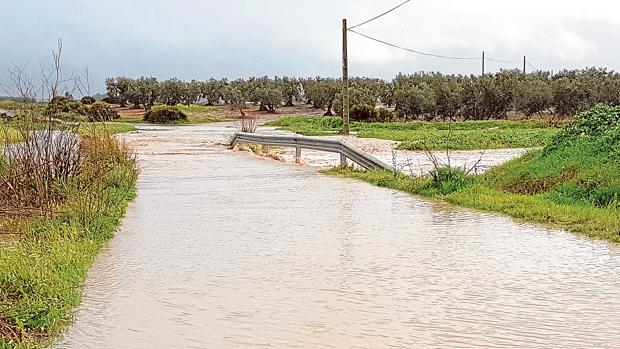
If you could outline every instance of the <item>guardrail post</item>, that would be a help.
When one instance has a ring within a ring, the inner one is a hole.
[[[347,160],[346,156],[342,153],[340,153],[340,167],[344,167],[343,168],[347,166]]]
[[[296,147],[295,150],[295,163],[300,164],[301,162],[301,147]]]

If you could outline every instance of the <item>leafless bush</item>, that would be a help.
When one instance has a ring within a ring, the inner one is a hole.
[[[2,167],[0,171],[0,197],[5,204],[5,209],[24,210],[39,210],[46,213],[50,211],[57,200],[62,195],[63,187],[69,178],[80,173],[81,157],[78,138],[74,132],[77,126],[53,126],[49,123],[42,124],[29,117],[21,117],[20,121],[16,123],[18,135],[21,142],[5,146],[3,150]]]
[[[59,125],[43,123],[20,117],[17,127],[21,139],[20,143],[7,145],[0,160],[0,215],[9,219],[17,219],[35,216],[53,216],[62,206],[62,213],[71,210],[71,216],[85,224],[102,221],[97,219],[105,212],[122,201],[131,188],[124,184],[134,182],[137,173],[135,156],[126,144],[104,130],[94,129],[85,136],[77,136],[78,125]],[[114,195],[106,195],[106,190],[118,187],[122,189]]]
[[[12,63],[8,69],[9,79],[11,82],[11,87],[3,86],[2,88],[9,96],[19,97],[22,101],[27,102],[33,101],[36,99],[37,91],[33,82],[34,77],[27,72],[27,64],[20,65]]]
[[[448,133],[445,146],[446,150],[446,157],[447,161],[444,165],[438,158],[427,146],[423,141],[422,147],[427,157],[433,166],[433,170],[436,171],[443,167],[452,168],[451,159],[451,142],[452,132],[451,121],[448,124]],[[489,144],[487,143],[484,148],[483,152],[482,152],[477,160],[473,165],[468,168],[467,164],[463,164],[462,169],[466,176],[473,172],[477,175],[477,168],[480,162],[481,162],[489,147]]]
[[[414,172],[414,168],[410,157],[405,151],[404,155],[405,159],[404,163],[400,163],[397,158],[397,152],[392,148],[392,161],[394,176],[397,177],[404,173],[404,169],[408,167],[409,177],[417,177]],[[418,166],[421,170],[421,165],[418,160]],[[423,176],[422,171],[419,177]]]
[[[241,132],[254,133],[258,127],[258,119],[252,116],[248,116],[242,115],[242,116],[234,121],[236,129]]]

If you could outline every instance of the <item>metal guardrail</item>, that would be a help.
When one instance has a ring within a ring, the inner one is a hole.
[[[251,133],[237,132],[233,137],[230,144],[231,148],[238,143],[253,143],[265,146],[292,147],[296,148],[296,162],[299,162],[301,155],[301,149],[310,149],[340,154],[341,165],[346,165],[346,158],[350,160],[367,170],[376,169],[385,169],[393,171],[392,166],[388,165],[380,160],[361,150],[338,139],[332,139],[308,137],[294,135],[290,136],[282,135],[264,135]]]

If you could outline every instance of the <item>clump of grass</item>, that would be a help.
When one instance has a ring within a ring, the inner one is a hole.
[[[471,183],[471,180],[462,169],[448,166],[440,166],[433,169],[430,173],[432,188],[436,189],[440,193],[445,195],[462,189]]]
[[[135,195],[135,183],[137,175],[136,161],[128,147],[108,132],[100,129],[82,137],[74,137],[58,140],[58,132],[49,125],[32,125],[30,133],[51,129],[55,137],[43,137],[38,140],[43,145],[25,142],[18,158],[11,152],[4,156],[4,164],[0,171],[4,188],[11,182],[12,189],[3,189],[0,199],[4,208],[13,208],[2,212],[2,222],[13,221],[17,230],[3,231],[0,237],[0,347],[37,347],[46,344],[65,329],[70,322],[72,309],[79,304],[83,280],[99,249],[112,235],[123,216],[128,203]],[[41,170],[23,175],[26,167],[36,163]],[[48,161],[40,162],[42,154],[36,151],[40,147],[53,153],[44,156]],[[27,193],[26,201],[21,195],[18,200],[10,193],[14,191]],[[32,208],[27,215],[19,214],[25,206]],[[38,186],[40,190],[33,191],[27,187]],[[70,162],[58,159],[71,159]],[[65,143],[72,146],[60,146]]]
[[[462,150],[541,147],[547,144],[560,130],[556,125],[544,120],[527,120],[519,121],[497,120],[484,120],[482,121],[443,122],[426,122],[422,121],[404,122],[351,122],[351,131],[363,138],[376,138],[403,142],[398,147],[405,150],[444,150],[449,142],[452,150]],[[268,123],[269,126],[276,126],[282,129],[310,136],[336,135],[343,125],[340,117],[290,116]]]

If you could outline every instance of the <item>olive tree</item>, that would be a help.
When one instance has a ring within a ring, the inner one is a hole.
[[[515,110],[529,117],[533,115],[541,115],[550,108],[552,100],[552,90],[548,81],[539,78],[529,77],[519,82],[515,88]]]
[[[396,90],[394,99],[396,103],[396,112],[399,117],[404,117],[404,119],[425,117],[427,119],[434,117],[436,104],[435,102],[436,98],[434,91],[427,83],[423,82],[416,85],[412,85],[407,88],[403,88]]]
[[[116,103],[123,107],[127,105],[130,91],[131,87],[133,83],[133,79],[125,77],[119,77],[115,78],[109,78],[105,80],[107,94],[109,101],[113,103]]]
[[[314,108],[319,109],[327,109],[324,115],[329,116],[333,115],[332,109],[338,93],[340,92],[342,85],[340,81],[333,78],[322,78],[318,77],[311,81],[307,81],[305,87],[306,92],[311,99]]]
[[[176,78],[173,78],[166,80],[161,83],[160,102],[170,106],[174,106],[180,103],[185,101],[189,92],[188,87],[186,83]]]
[[[201,97],[207,100],[207,105],[212,105],[216,104],[225,99],[224,94],[228,83],[227,79],[218,80],[211,78],[201,84]]]
[[[159,100],[161,88],[159,83],[155,77],[141,77],[133,83],[132,88],[135,92],[136,98],[136,102],[142,105],[145,111],[149,111],[155,104]]]

